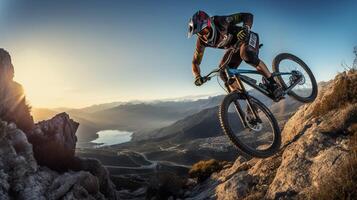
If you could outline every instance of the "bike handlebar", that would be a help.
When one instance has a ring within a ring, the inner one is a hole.
[[[210,72],[210,73],[203,77],[202,78],[204,83],[210,80],[213,76],[211,76],[212,74],[217,73],[221,70],[221,68],[217,68],[215,69]]]

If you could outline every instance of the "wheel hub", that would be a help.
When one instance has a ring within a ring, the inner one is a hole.
[[[247,115],[246,115],[245,119],[249,128],[252,130],[257,132],[262,130],[263,126],[262,123],[257,122],[254,118],[253,116]]]
[[[301,72],[294,70],[292,72],[292,76],[290,76],[290,83],[291,85],[295,83],[300,79],[299,83],[297,84],[301,85],[305,84],[305,80],[306,82],[305,78]]]
[[[259,123],[255,125],[250,125],[250,123],[248,123],[249,128],[252,130],[257,132],[262,130],[263,127],[261,123]]]

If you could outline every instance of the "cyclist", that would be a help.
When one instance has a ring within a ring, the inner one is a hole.
[[[192,17],[189,22],[188,38],[195,34],[198,35],[192,63],[192,71],[195,78],[194,84],[198,86],[202,85],[204,81],[200,73],[200,64],[206,47],[218,48],[223,49],[227,49],[220,63],[220,66],[226,65],[230,68],[236,68],[241,64],[242,60],[256,68],[265,78],[263,78],[263,83],[274,96],[275,98],[279,98],[282,94],[282,89],[276,82],[264,62],[258,58],[259,50],[259,39],[258,35],[250,31],[253,23],[253,15],[250,13],[239,13],[226,16],[216,16],[210,17],[205,11],[197,11]],[[226,84],[228,79],[226,72],[222,70],[220,74],[221,78]],[[231,58],[227,58],[233,50],[232,48],[237,42],[239,50],[235,53],[233,53]],[[241,22],[243,26],[238,26]]]

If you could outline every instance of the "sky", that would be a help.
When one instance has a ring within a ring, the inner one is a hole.
[[[187,23],[192,14],[198,10],[204,10],[211,15],[227,15],[239,12],[250,12],[254,14],[253,30],[259,34],[260,40],[264,45],[260,52],[260,58],[270,66],[273,59],[278,53],[287,52],[295,54],[302,59],[310,66],[318,81],[329,80],[342,70],[341,61],[351,65],[354,58],[353,46],[357,45],[357,1],[318,0],[310,1],[284,0],[262,1],[247,0],[223,1],[191,1],[187,0],[175,1],[164,0],[148,1],[143,0],[111,1],[76,0],[50,1],[0,0],[0,47],[7,49],[10,53],[15,67],[15,80],[23,85],[29,102],[33,107],[82,107],[94,104],[117,101],[148,100],[197,95],[225,93],[214,80],[200,87],[194,86],[191,70],[192,57],[196,38],[187,39]],[[215,49],[206,49],[201,68],[203,76],[217,66],[224,51]],[[241,67],[249,68],[244,62]]]

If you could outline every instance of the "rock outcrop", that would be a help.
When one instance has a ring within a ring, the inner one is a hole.
[[[75,154],[76,143],[77,139],[75,134],[79,124],[71,119],[69,117],[66,113],[60,113],[55,116],[49,120],[39,122],[35,125],[35,129],[27,134],[29,141],[33,146],[34,155],[37,161],[40,165],[44,165],[52,169],[60,170],[64,170],[68,169],[73,162]]]
[[[30,113],[30,106],[27,104],[22,85],[13,80],[14,76],[14,67],[12,63],[10,54],[4,49],[0,48],[0,119],[6,121],[10,121],[16,123],[17,127],[22,130],[26,132],[32,130],[34,125],[33,119]]]
[[[25,96],[21,85],[13,80],[14,74],[14,68],[12,64],[10,54],[5,50],[0,47],[0,158],[0,200],[14,199],[119,199],[119,194],[109,177],[109,173],[101,164],[98,160],[81,158],[75,156],[77,138],[75,134],[78,128],[79,124],[71,119],[66,113],[61,113],[55,116],[51,119],[34,124],[33,119],[30,113],[30,107],[26,102]]]
[[[352,178],[356,176],[357,143],[356,139],[357,129],[357,71],[349,71],[337,75],[335,79],[327,83],[322,87],[316,100],[310,104],[303,105],[286,124],[282,132],[283,145],[280,152],[273,156],[265,159],[253,159],[246,161],[241,157],[229,168],[213,174],[209,179],[193,188],[187,198],[192,199],[295,199],[314,199],[327,198],[320,196],[324,191],[329,180],[334,178],[335,174],[345,173],[350,180],[340,181],[334,188],[350,189],[355,196],[350,198],[356,198],[356,180]],[[327,197],[335,195],[332,190],[327,192]],[[345,166],[349,166],[346,172],[340,172]],[[347,188],[343,184],[350,184],[351,188]]]
[[[74,153],[76,141],[75,132],[79,124],[69,118],[68,114],[62,113],[49,120],[36,124],[36,129],[30,132],[28,136],[13,123],[8,123],[0,120],[0,199],[101,199],[119,199],[119,194],[114,185],[110,180],[108,172],[97,160],[75,157]],[[27,138],[30,138],[31,144]]]

